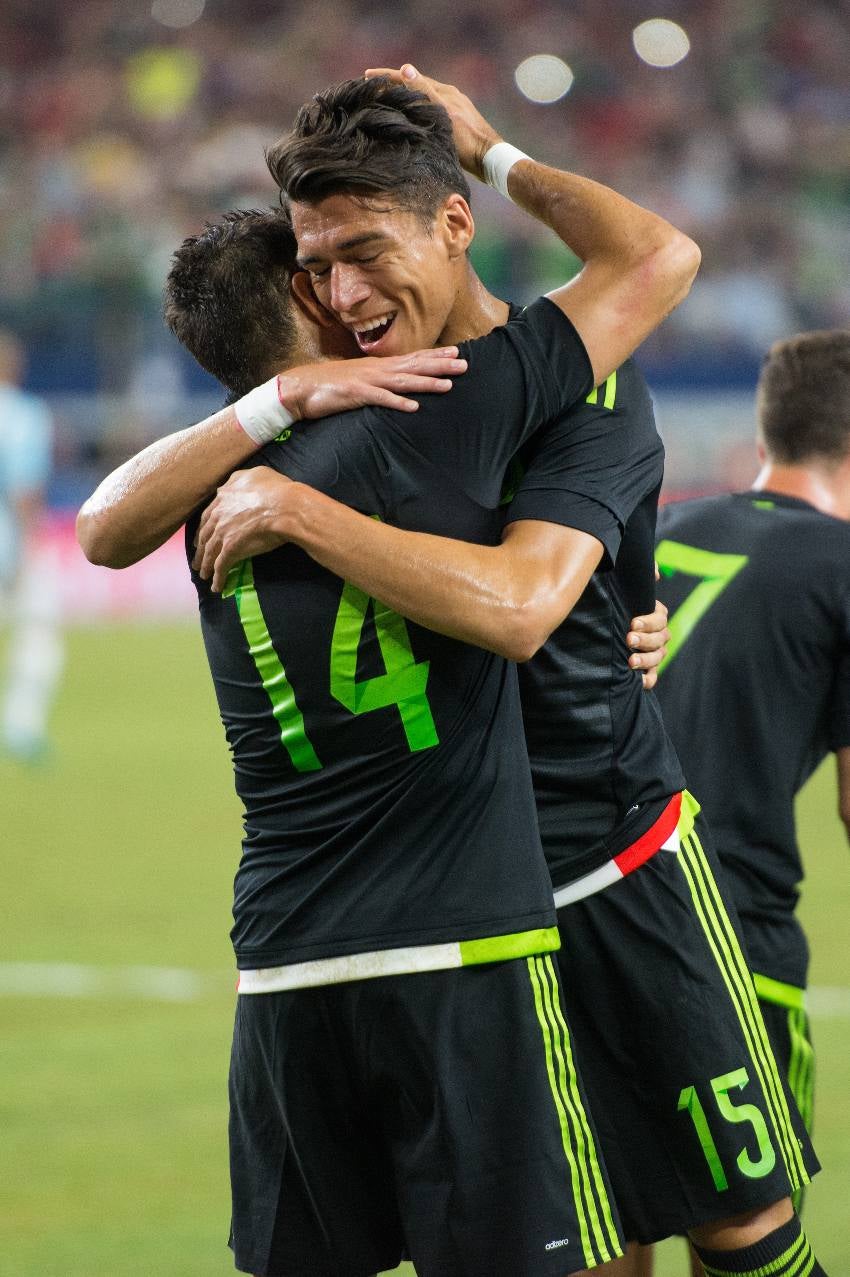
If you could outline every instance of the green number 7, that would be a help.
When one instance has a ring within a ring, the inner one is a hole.
[[[671,616],[669,623],[670,637],[667,654],[658,667],[659,675],[675,656],[700,619],[748,561],[748,556],[716,553],[668,540],[662,540],[656,548],[656,560],[662,575],[667,576],[680,572],[703,580]]]

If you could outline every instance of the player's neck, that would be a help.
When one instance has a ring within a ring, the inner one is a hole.
[[[438,339],[437,345],[450,344],[485,336],[495,328],[506,323],[509,316],[509,306],[488,291],[468,263],[466,273],[458,290],[455,302],[450,312],[445,326]]]
[[[847,492],[847,477],[844,466],[831,470],[793,465],[783,465],[767,460],[751,488],[756,491],[764,490],[806,501],[821,512],[841,519],[850,519],[850,499]]]

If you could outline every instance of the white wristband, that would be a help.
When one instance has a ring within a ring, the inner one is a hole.
[[[530,157],[509,143],[503,141],[495,144],[485,153],[482,161],[484,176],[486,183],[500,192],[505,198],[510,198],[507,184],[508,174],[515,163]]]
[[[296,419],[281,402],[279,391],[279,380],[277,376],[252,390],[236,402],[233,407],[238,423],[246,434],[260,446],[272,441],[285,429],[293,423]]]

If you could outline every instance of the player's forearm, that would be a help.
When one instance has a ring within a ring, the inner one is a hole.
[[[200,423],[155,442],[108,475],[81,508],[76,523],[77,538],[87,558],[94,564],[115,568],[127,567],[148,555],[165,542],[201,503],[209,499],[228,474],[257,451],[257,444],[241,429],[232,408],[226,408]]]
[[[279,530],[318,562],[409,619],[429,629],[518,661],[528,660],[547,639],[583,591],[598,556],[588,564],[582,561],[553,573],[543,553],[531,560],[508,545],[486,546],[400,529],[362,515],[304,485],[293,485],[291,506]]]
[[[520,160],[509,170],[508,187],[512,200],[549,227],[583,261],[583,281],[593,296],[608,292],[616,282],[608,318],[612,325],[627,325],[634,331],[636,347],[687,294],[699,265],[700,251],[691,239],[662,218],[607,187],[575,173],[558,170],[531,160]]]

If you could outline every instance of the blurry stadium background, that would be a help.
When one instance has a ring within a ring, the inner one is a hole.
[[[689,299],[641,352],[668,452],[668,494],[746,486],[754,474],[752,393],[761,357],[772,341],[800,329],[848,325],[850,301],[850,7],[845,0],[166,0],[5,0],[0,11],[0,321],[22,334],[30,354],[26,386],[47,397],[56,418],[56,458],[42,552],[44,570],[60,578],[69,633],[68,669],[54,719],[53,754],[38,770],[0,761],[5,918],[0,963],[0,1276],[209,1277],[233,1271],[226,1249],[225,1078],[233,992],[228,930],[230,884],[238,853],[239,814],[177,543],[124,575],[88,568],[72,541],[72,513],[103,473],[154,437],[200,418],[221,403],[218,388],[183,355],[160,321],[160,293],[170,254],[181,239],[227,208],[267,206],[276,198],[262,155],[304,99],[330,82],[404,60],[464,88],[509,139],[538,158],[588,172],[669,217],[703,246],[703,269]],[[850,962],[847,957],[850,869],[828,767],[808,786],[800,824],[810,875],[803,907],[813,946],[813,1022],[820,1059],[815,1132],[826,1171],[809,1194],[808,1228],[831,1277],[850,1273]],[[568,254],[499,197],[478,188],[475,264],[493,291],[522,302],[562,280],[573,267]],[[685,1277],[681,1249],[669,1243],[658,1262],[659,1277]]]

